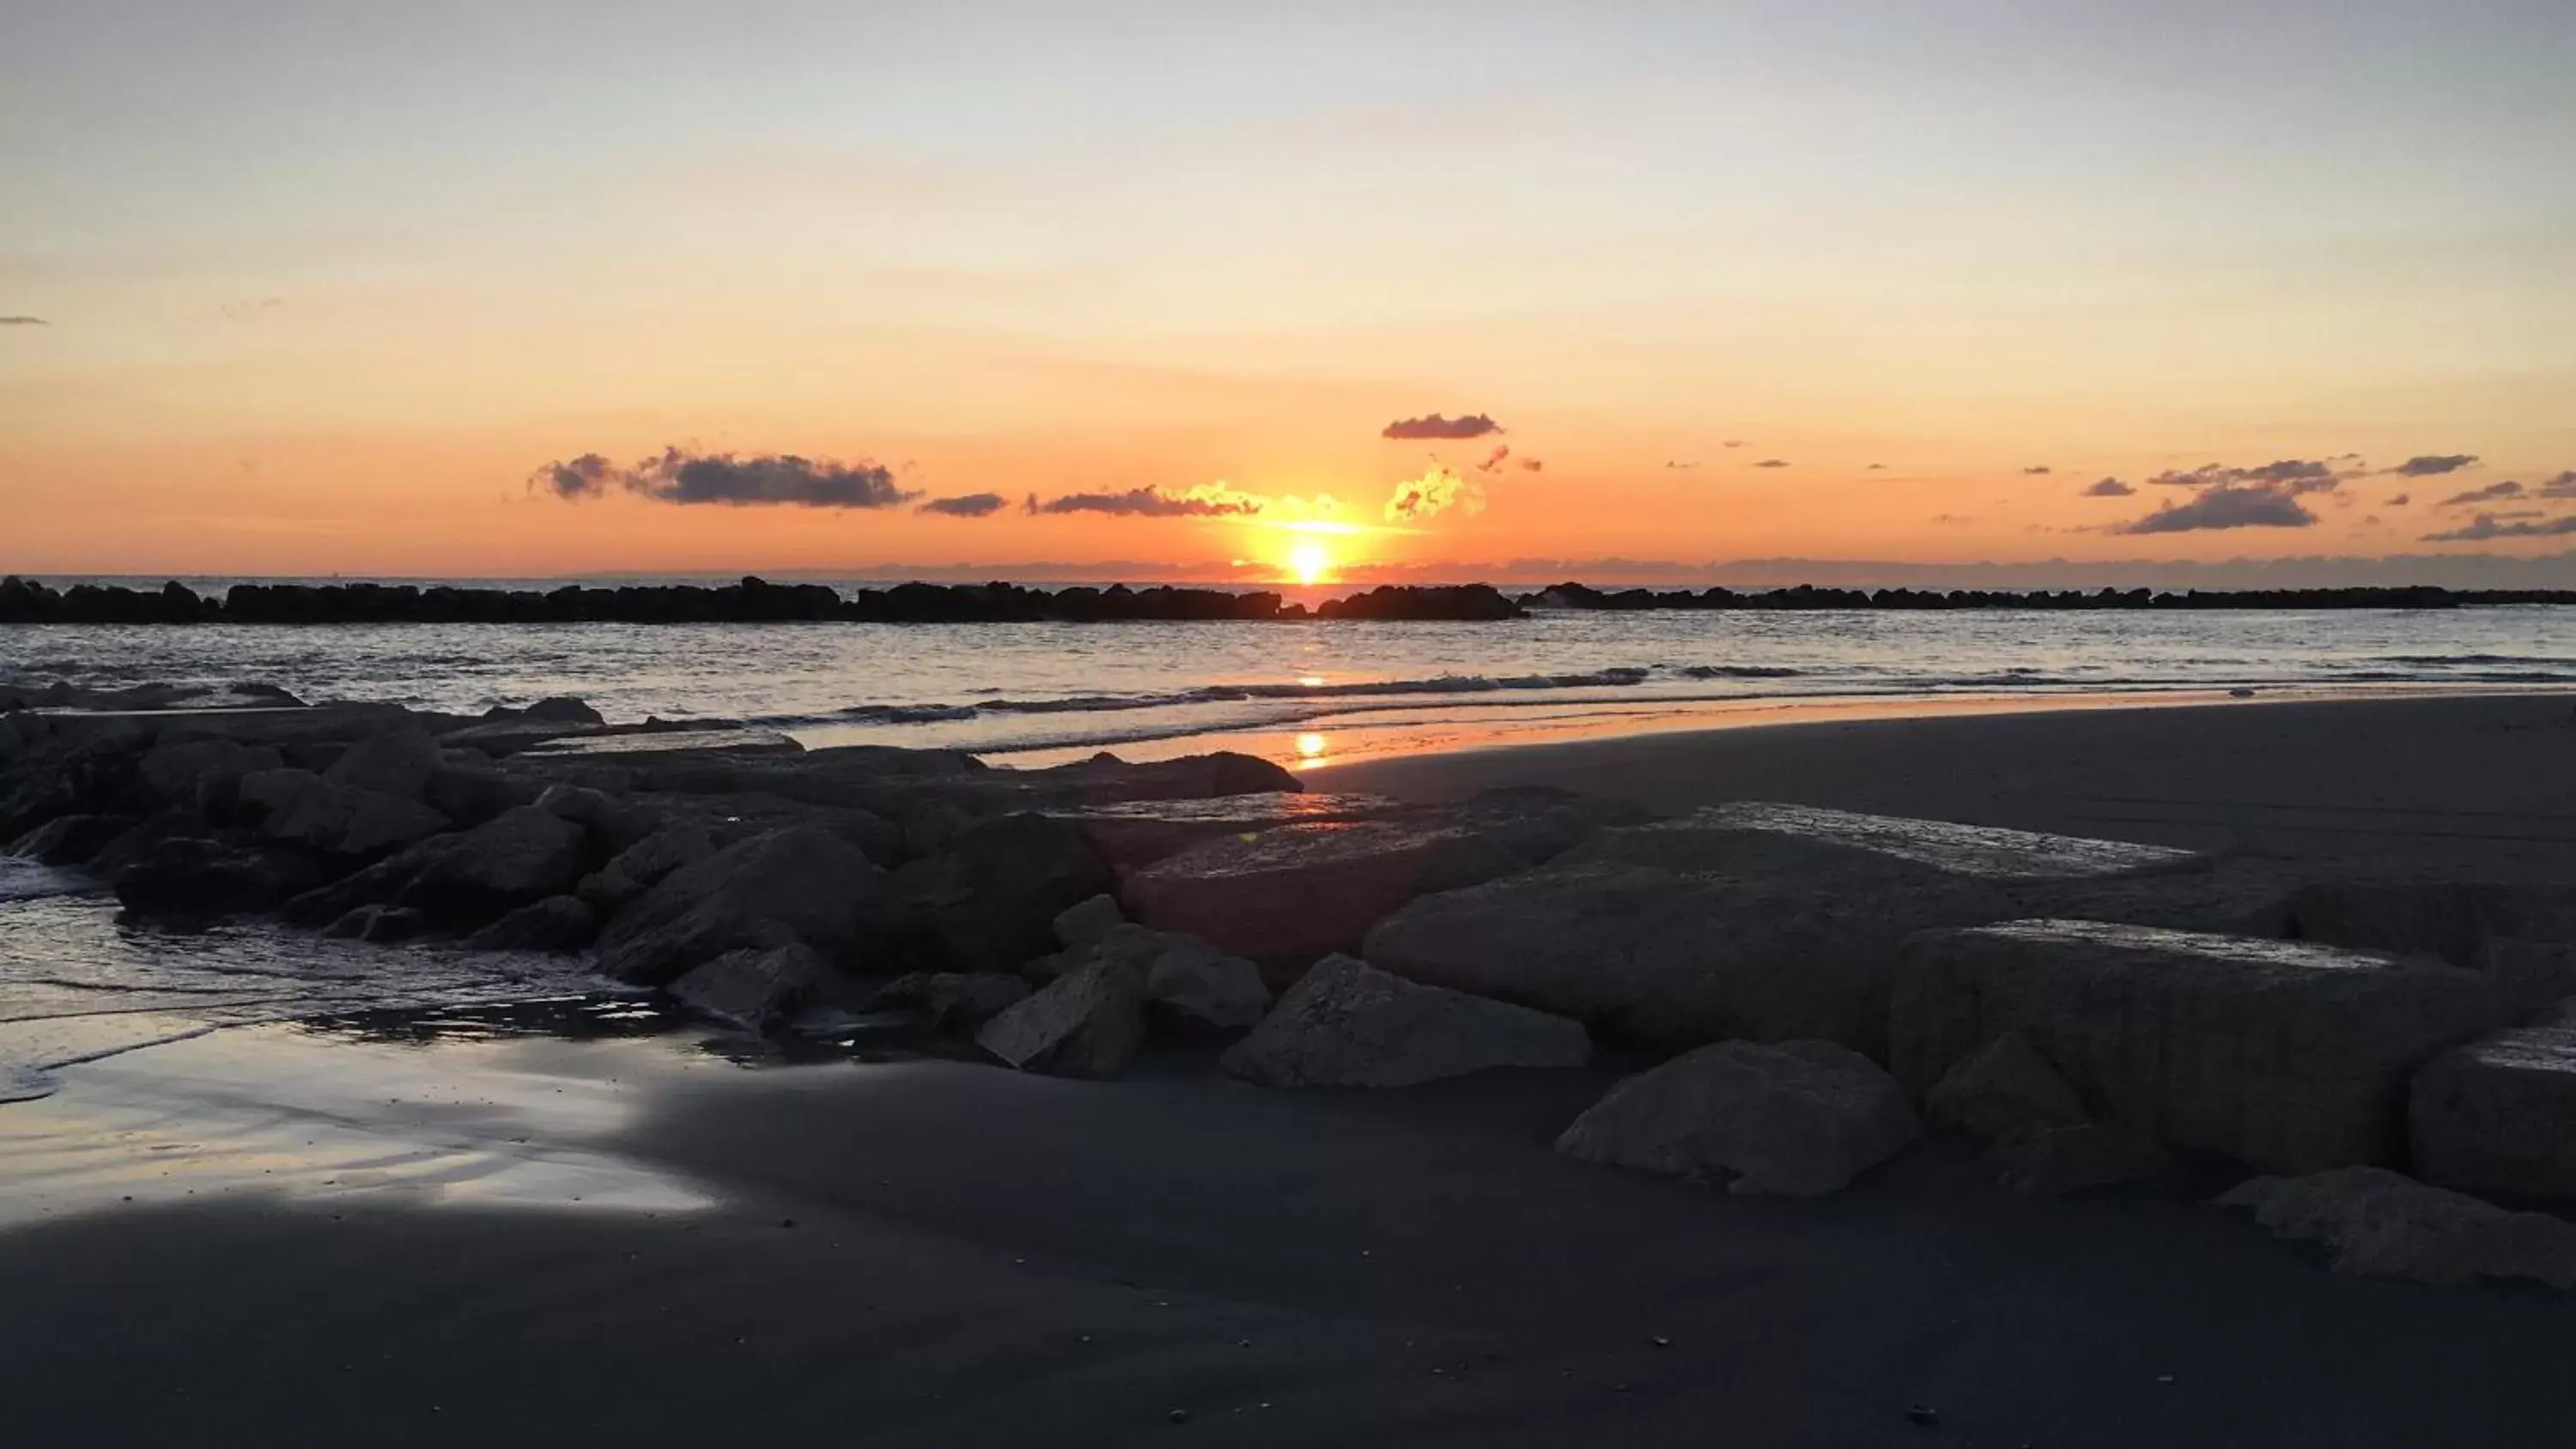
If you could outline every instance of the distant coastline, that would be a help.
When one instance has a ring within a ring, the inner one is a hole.
[[[614,623],[657,624],[746,622],[971,623],[1190,621],[1300,622],[1313,620],[1498,621],[1524,617],[1530,610],[1619,611],[2033,610],[2037,611],[2435,609],[2576,604],[2576,589],[2457,590],[2434,586],[2162,591],[2148,589],[2032,590],[1797,587],[1606,591],[1570,582],[1515,595],[1488,584],[1378,586],[1308,606],[1274,591],[1179,587],[981,585],[908,583],[885,588],[839,588],[819,583],[776,584],[754,576],[726,585],[566,586],[546,590],[359,582],[242,583],[210,596],[173,580],[154,590],[82,582],[63,589],[12,576],[0,580],[0,624],[163,624]]]

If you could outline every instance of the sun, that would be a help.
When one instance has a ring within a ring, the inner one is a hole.
[[[1288,566],[1301,584],[1314,585],[1325,579],[1332,566],[1331,553],[1325,545],[1317,541],[1301,541],[1292,546],[1288,554]]]

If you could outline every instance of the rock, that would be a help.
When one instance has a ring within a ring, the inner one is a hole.
[[[1951,1067],[1928,1091],[1924,1113],[1935,1127],[1987,1141],[2024,1130],[2075,1127],[2087,1120],[2080,1098],[2029,1038],[2018,1032],[2006,1032]]]
[[[2023,921],[1926,933],[1907,945],[1891,1008],[1891,1066],[1908,1087],[1922,1091],[2005,1031],[2025,1033],[2084,1099],[2166,1145],[2222,1154],[2264,1170],[2290,1172],[2390,1160],[2395,1150],[2394,1107],[2412,1070],[2439,1050],[2484,1030],[2494,1019],[2493,997],[2484,978],[2456,969],[2305,944],[2076,921]]]
[[[609,974],[634,981],[658,984],[729,950],[804,942],[829,959],[852,952],[875,919],[885,873],[860,851],[827,829],[808,825],[774,831],[729,845],[708,858],[674,869],[609,922],[599,941],[600,964]]]
[[[612,914],[675,870],[716,854],[717,846],[704,830],[688,824],[659,829],[617,854],[600,870],[583,879],[577,893],[602,913]]]
[[[1057,942],[1068,949],[1093,944],[1127,921],[1114,896],[1104,893],[1081,901],[1058,914],[1051,923],[1051,930]]]
[[[283,755],[273,746],[244,744],[234,739],[215,737],[158,744],[144,755],[137,769],[143,785],[165,803],[202,809],[212,805],[226,805],[237,796],[239,781],[252,774],[284,768]]]
[[[571,697],[549,697],[535,702],[518,711],[518,717],[534,722],[553,724],[600,725],[605,723],[604,718],[598,711],[580,699]]]
[[[1226,794],[1204,799],[1157,799],[1088,806],[1053,812],[1079,826],[1114,869],[1127,872],[1209,840],[1294,824],[1324,825],[1400,816],[1410,809],[1384,796],[1275,790],[1259,793]]]
[[[2409,1090],[2409,1133],[2414,1171],[2427,1182],[2472,1193],[2519,1198],[2576,1199],[2576,1025],[2535,1025],[2498,1032],[2439,1055],[2416,1074]]]
[[[1585,1064],[1591,1057],[1590,1039],[1578,1023],[1516,1006],[1402,980],[1349,957],[1336,955],[1315,964],[1244,1039],[1224,1054],[1222,1067],[1236,1076],[1274,1087],[1319,1086],[1401,1087],[1501,1067],[1565,1067]]]
[[[1261,1022],[1273,1000],[1257,966],[1245,958],[1228,956],[1196,938],[1164,932],[1168,940],[1150,961],[1145,978],[1148,999],[1155,1005],[1188,1022],[1220,1031],[1244,1030]]]
[[[418,910],[378,905],[356,907],[325,926],[321,933],[328,937],[360,940],[372,943],[393,943],[411,939],[425,933],[430,925],[427,918]]]
[[[58,816],[26,833],[10,845],[6,853],[55,866],[79,866],[89,861],[136,823],[131,817],[80,814]]]
[[[1745,801],[1705,808],[1685,817],[1605,833],[1584,855],[1588,858],[1701,873],[1779,869],[1784,852],[1852,852],[1924,866],[1949,876],[2012,884],[2118,879],[2201,872],[2212,866],[2207,855],[2172,848],[1778,803]]]
[[[883,986],[871,1003],[872,1009],[908,1009],[920,1011],[937,1030],[952,1032],[970,1031],[1030,996],[1030,986],[1019,977],[994,973],[910,973]]]
[[[1324,954],[1357,949],[1371,927],[1417,897],[1510,876],[1547,861],[1591,834],[1596,822],[1583,807],[1548,801],[1507,800],[1423,810],[1400,817],[1330,824],[1303,824],[1217,837],[1147,865],[1129,876],[1122,893],[1138,922],[1203,938],[1226,953],[1252,958],[1281,983]]]
[[[1019,1070],[1076,1078],[1105,1079],[1122,1073],[1142,1046],[1146,1027],[1144,986],[1137,972],[1118,962],[1105,959],[1070,973],[996,1015],[977,1032],[976,1042],[996,1057]]]
[[[330,784],[420,803],[431,778],[443,766],[438,745],[425,730],[412,726],[373,735],[352,745],[322,775]]]
[[[467,937],[464,943],[469,949],[499,951],[573,952],[588,944],[598,931],[598,915],[588,903],[569,895],[550,896],[512,911]]]
[[[463,837],[454,833],[427,839],[329,883],[314,888],[285,901],[278,914],[291,923],[318,928],[360,906],[391,903],[420,872]]]
[[[2023,1196],[2054,1196],[2109,1187],[2136,1186],[2170,1190],[2182,1186],[2183,1173],[2179,1161],[2140,1132],[2116,1121],[2059,1126],[2026,1127],[2001,1136],[1986,1157],[2001,1186]]]
[[[33,742],[18,728],[16,715],[0,715],[0,765],[5,765],[30,748]]]
[[[1859,1174],[1891,1157],[1920,1135],[1915,1115],[1895,1079],[1859,1053],[1829,1041],[1725,1042],[1703,1047],[1620,1083],[1564,1131],[1555,1148],[1568,1157],[1695,1179],[1728,1179],[1733,1192],[1807,1197],[1837,1192]]]
[[[260,834],[272,840],[340,856],[365,857],[380,855],[446,830],[450,821],[426,805],[333,782],[308,770],[285,768],[244,775],[238,784],[239,801],[255,816]]]
[[[1115,885],[1107,865],[1074,826],[1042,815],[1024,812],[985,822],[962,833],[938,854],[906,864],[886,878],[883,902],[883,929],[891,961],[918,969],[1012,971],[1056,946],[1052,923],[1058,915]]]
[[[204,838],[173,838],[160,841],[118,871],[110,881],[123,905],[140,913],[200,919],[265,910],[317,885],[322,872],[307,856],[288,850],[236,846]]]
[[[671,995],[696,1012],[748,1031],[761,1032],[792,1014],[827,973],[825,965],[812,949],[796,942],[768,949],[750,948],[732,950],[683,973],[667,986]]]
[[[604,841],[610,851],[624,851],[656,831],[659,823],[650,813],[598,789],[568,784],[556,784],[546,787],[538,796],[536,806],[584,827]]]
[[[2481,1279],[2533,1279],[2555,1288],[2576,1287],[2576,1225],[2539,1212],[2510,1212],[2473,1197],[2426,1185],[2384,1168],[2350,1167],[2296,1177],[2262,1177],[2245,1182],[2216,1199],[2222,1205],[2248,1208],[2276,1237],[2321,1242],[2332,1252],[2334,1272],[2441,1285],[2461,1285]]]
[[[486,822],[511,809],[534,803],[541,791],[533,784],[510,776],[485,764],[450,758],[433,773],[424,788],[425,802],[461,827],[469,828]]]
[[[2306,885],[2288,897],[2289,935],[2353,948],[2434,957],[2486,975],[2496,982],[2506,1015],[2518,1018],[2576,993],[2576,890],[2564,887],[2443,882],[2348,881]]]
[[[490,922],[524,905],[568,891],[580,874],[585,844],[583,828],[537,806],[517,807],[457,837],[404,886],[395,903],[420,908],[442,923],[475,924]]]

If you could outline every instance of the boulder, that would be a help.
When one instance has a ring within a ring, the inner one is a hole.
[[[1736,1193],[1808,1197],[1837,1192],[1860,1173],[1888,1159],[1919,1136],[1920,1126],[1897,1081],[1868,1059],[1836,1042],[1798,1041],[1781,1043],[1725,1042],[1702,1047],[1620,1083],[1565,1130],[1555,1146],[1565,1156],[1698,1180],[1726,1180]]]
[[[1353,958],[1336,955],[1319,962],[1286,992],[1247,1037],[1226,1052],[1221,1063],[1230,1074],[1273,1087],[1326,1086],[1400,1087],[1502,1067],[1570,1067],[1591,1059],[1590,1039],[1576,1022],[1504,1003],[1402,980]]]
[[[560,783],[547,786],[536,799],[537,806],[583,827],[601,840],[609,851],[622,851],[640,842],[658,828],[659,822],[651,813],[596,788]]]
[[[79,866],[90,860],[137,823],[128,816],[78,814],[58,816],[26,833],[10,845],[6,853],[55,866]]]
[[[244,775],[237,785],[240,803],[255,816],[259,833],[271,840],[342,857],[374,857],[446,830],[450,821],[427,805],[339,783],[304,769],[283,768]]]
[[[513,808],[534,803],[541,791],[533,782],[518,779],[479,761],[481,757],[466,751],[457,751],[431,775],[424,788],[424,801],[459,826],[469,828],[484,823]]]
[[[1028,983],[1015,975],[980,973],[910,973],[884,985],[871,1001],[871,1010],[918,1010],[936,1030],[951,1032],[970,1031],[1031,995]]]
[[[1079,902],[1057,915],[1051,923],[1051,930],[1057,942],[1064,947],[1073,948],[1094,944],[1118,926],[1128,924],[1113,895],[1102,893]]]
[[[422,803],[426,787],[442,765],[438,744],[424,729],[409,726],[370,736],[351,745],[322,775],[333,785]]]
[[[582,725],[600,725],[605,723],[604,718],[598,711],[579,698],[558,696],[541,699],[517,711],[517,717],[536,723]]]
[[[1225,955],[1201,940],[1165,932],[1166,944],[1151,957],[1145,979],[1148,998],[1155,1006],[1184,1021],[1217,1031],[1235,1031],[1253,1027],[1263,1019],[1273,999],[1256,964],[1244,958]]]
[[[1121,893],[1138,922],[1198,936],[1227,953],[1254,959],[1277,982],[1291,981],[1307,964],[1328,953],[1357,950],[1372,926],[1417,898],[1527,871],[1567,850],[1592,833],[1599,816],[1580,803],[1518,797],[1416,811],[1394,818],[1282,826],[1241,835],[1217,836],[1130,873]]]
[[[523,805],[455,837],[403,887],[395,903],[421,909],[438,921],[459,924],[488,923],[524,905],[568,891],[580,874],[585,848],[583,828],[539,807]]]
[[[1951,1067],[1931,1088],[1925,1100],[1925,1115],[1934,1127],[1989,1141],[2016,1132],[2074,1127],[2087,1121],[2082,1101],[2046,1057],[2020,1032],[2006,1032]]]
[[[681,974],[666,987],[671,995],[691,1010],[746,1031],[761,1032],[792,1014],[827,973],[822,959],[806,945],[791,943],[773,948],[746,948],[729,951]]]
[[[2462,1285],[2482,1279],[2532,1279],[2557,1289],[2576,1287],[2576,1224],[2540,1212],[2510,1212],[2474,1197],[2431,1186],[2378,1167],[2348,1167],[2302,1176],[2253,1178],[2217,1198],[2219,1204],[2246,1208],[2277,1237],[2319,1242],[2331,1252],[2334,1272],[2441,1285]]]
[[[607,864],[581,881],[577,893],[601,912],[613,914],[675,870],[716,854],[717,846],[704,830],[688,824],[659,829],[613,856]]]
[[[1193,799],[1132,801],[1079,807],[1053,812],[1079,826],[1098,851],[1120,872],[1133,870],[1209,840],[1295,824],[1326,825],[1392,817],[1406,813],[1410,808],[1384,796],[1277,790]]]
[[[929,970],[1012,971],[1056,946],[1052,922],[1067,910],[1112,888],[1115,882],[1107,865],[1073,825],[1024,811],[982,823],[959,835],[937,854],[905,864],[886,878],[882,907],[883,940],[891,963]]]
[[[2576,1199],[2576,1025],[2534,1025],[2497,1032],[2441,1054],[2416,1073],[2408,1092],[2409,1133],[2414,1171],[2427,1182],[2472,1193],[2519,1198]]]
[[[122,905],[142,914],[202,919],[269,909],[319,884],[321,872],[309,857],[291,850],[238,846],[210,839],[181,837],[161,840],[119,869],[110,880]]]
[[[274,746],[245,744],[233,739],[219,737],[160,743],[145,753],[137,769],[143,785],[165,803],[203,809],[211,805],[227,805],[236,797],[239,781],[250,775],[284,767],[283,755]]]
[[[1586,857],[1693,872],[1774,871],[1802,855],[1851,852],[1923,866],[1945,875],[2011,885],[2107,880],[2193,873],[2210,869],[2208,855],[2173,848],[1777,803],[1745,801],[1704,808],[1686,817],[1606,833],[1585,852]]]
[[[2181,1187],[2184,1173],[2178,1160],[2143,1134],[2118,1122],[2093,1122],[2073,1125],[2026,1127],[1996,1139],[1986,1158],[2003,1188],[2024,1196],[2045,1197],[2105,1188],[2130,1186],[2170,1190]]]
[[[1143,983],[1135,971],[1115,960],[1100,960],[1057,980],[991,1018],[976,1034],[977,1043],[1003,1062],[1019,1070],[1076,1078],[1105,1079],[1122,1073],[1141,1047],[1147,1025]]]
[[[360,940],[372,943],[393,943],[411,939],[425,933],[429,926],[427,918],[418,910],[378,905],[356,907],[325,926],[321,933],[328,937]]]
[[[2395,1150],[2394,1105],[2413,1070],[2433,1054],[2491,1026],[2496,1008],[2484,978],[2452,968],[2313,945],[2091,922],[2046,920],[1927,932],[1907,945],[1891,1008],[1891,1066],[1908,1088],[1922,1092],[2006,1031],[2025,1034],[2087,1102],[2169,1146],[2218,1153],[2267,1171],[2292,1172],[2390,1160]]]
[[[585,901],[569,895],[555,895],[519,907],[467,937],[464,943],[469,949],[501,951],[573,952],[588,944],[600,927],[597,913]]]
[[[610,920],[599,941],[600,965],[613,976],[657,984],[726,952],[744,947],[773,947],[801,940],[829,959],[851,953],[875,918],[885,874],[857,848],[821,826],[795,826],[739,841],[702,860],[674,869]]]
[[[2433,957],[2486,975],[2496,983],[2506,1015],[2518,1018],[2576,993],[2576,889],[2552,886],[2446,882],[2340,881],[2305,885],[2288,896],[2289,935],[2364,950]]]

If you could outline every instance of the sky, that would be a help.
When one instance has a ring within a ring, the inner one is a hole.
[[[14,0],[0,17],[0,572],[499,575],[1121,563],[1211,577],[1438,576],[1518,561],[1886,560],[1929,568],[2033,560],[2526,559],[2576,550],[2576,5],[2533,3],[1757,3],[1485,5],[416,3]]]

